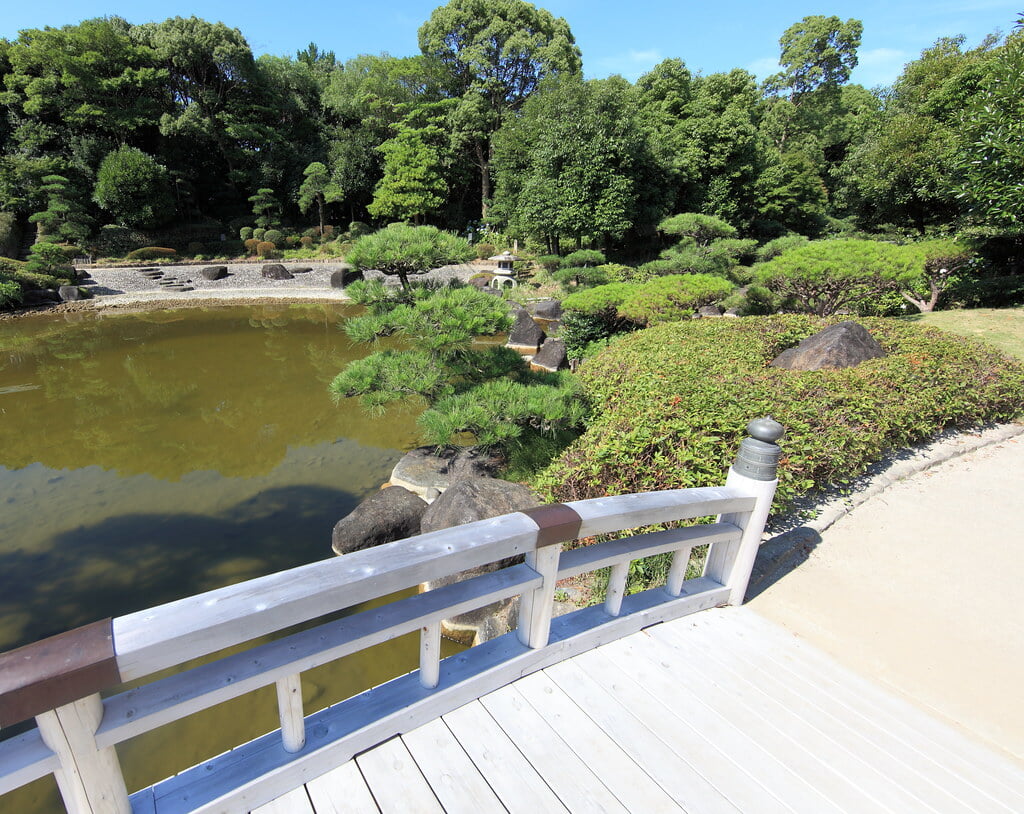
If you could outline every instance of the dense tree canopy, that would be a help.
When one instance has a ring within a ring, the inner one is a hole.
[[[1015,232],[1024,216],[1022,178],[1024,33],[970,45],[952,31],[908,64],[893,86],[871,90],[849,82],[863,31],[859,20],[812,14],[786,28],[779,39],[779,71],[763,83],[741,68],[706,75],[691,72],[681,57],[668,58],[638,79],[583,80],[580,53],[567,21],[522,0],[452,0],[436,9],[419,29],[416,56],[358,55],[342,58],[312,42],[294,56],[256,57],[240,32],[229,25],[188,16],[137,25],[117,17],[23,31],[13,40],[0,40],[0,209],[15,232],[94,248],[113,223],[141,231],[137,239],[176,247],[249,228],[281,225],[328,235],[352,222],[428,222],[448,231],[480,234],[481,223],[535,249],[561,254],[585,244],[612,252],[625,249],[649,260],[669,248],[674,272],[707,261],[706,252],[668,246],[657,225],[677,212],[716,217],[738,230],[736,239],[767,240],[794,232],[818,238],[864,231],[905,240],[982,226],[990,234]],[[747,251],[733,246],[728,264]]]

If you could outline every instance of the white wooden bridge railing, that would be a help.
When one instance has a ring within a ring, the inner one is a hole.
[[[0,655],[0,727],[35,718],[38,727],[0,743],[0,795],[53,772],[69,813],[124,814],[128,812],[247,811],[331,769],[361,751],[434,718],[526,674],[649,625],[711,607],[742,602],[775,489],[782,427],[770,419],[753,420],[724,486],[645,493],[551,505],[426,534],[262,577],[84,627]],[[113,746],[132,737],[243,694],[276,683],[282,728],[129,796]],[[421,631],[421,669],[307,716],[302,709],[301,672],[415,630]],[[106,697],[99,693],[215,652],[442,577],[521,554],[525,562],[319,625]],[[521,596],[518,631],[440,661],[440,621],[514,596]],[[606,603],[551,619],[557,580],[610,566]],[[630,561],[670,552],[674,554],[665,587],[624,596]],[[716,522],[638,535],[563,551],[564,542],[646,526],[713,516]],[[684,575],[693,547],[709,545],[703,576],[687,580]]]

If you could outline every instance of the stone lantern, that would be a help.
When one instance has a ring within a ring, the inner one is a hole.
[[[490,283],[491,287],[499,290],[508,287],[515,287],[517,284],[514,278],[514,274],[513,263],[521,258],[506,250],[501,254],[492,257],[488,260],[497,261],[497,268],[494,273],[495,275]]]

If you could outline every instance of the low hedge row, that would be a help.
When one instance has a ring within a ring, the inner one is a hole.
[[[552,499],[562,501],[642,491],[721,484],[751,418],[770,414],[786,426],[776,508],[784,508],[793,498],[811,490],[853,480],[888,451],[918,442],[945,428],[1013,418],[1024,413],[1024,367],[985,345],[931,329],[882,319],[860,319],[889,355],[842,371],[794,372],[767,367],[776,354],[836,321],[795,314],[727,320],[701,320],[666,324],[621,337],[582,367],[578,376],[596,412],[586,432],[534,480],[534,485]]]

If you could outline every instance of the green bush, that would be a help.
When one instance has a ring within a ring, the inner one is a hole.
[[[552,272],[560,266],[562,258],[558,255],[543,255],[536,258],[536,263],[549,272]]]
[[[144,232],[118,225],[109,224],[101,227],[91,241],[90,246],[96,255],[102,257],[123,257],[129,252],[146,246],[150,240]]]
[[[280,230],[274,229],[267,229],[261,238],[263,242],[268,242],[272,243],[277,247],[281,247],[284,242],[284,235]]]
[[[609,273],[601,267],[590,267],[581,266],[577,267],[565,267],[553,272],[553,278],[564,286],[574,285],[579,286],[600,286],[611,282]]]
[[[274,243],[267,241],[259,241],[256,247],[256,253],[260,258],[268,259],[276,257],[276,247]]]
[[[17,282],[0,279],[0,308],[6,308],[18,305],[22,299],[22,288]]]
[[[496,254],[496,247],[490,243],[478,243],[473,246],[477,259],[488,259]]]
[[[929,438],[941,429],[1020,417],[1024,403],[1024,367],[991,348],[967,339],[893,320],[861,319],[889,355],[852,368],[800,373],[766,366],[778,353],[837,320],[820,320],[803,314],[726,320],[696,320],[662,325],[621,338],[582,367],[578,377],[596,412],[585,434],[536,479],[535,485],[553,499],[563,501],[635,492],[721,484],[750,418],[770,414],[786,427],[776,506],[785,508],[797,495],[833,484],[849,483],[887,452]]]
[[[262,241],[267,230],[266,228],[261,227],[257,227],[252,230],[252,237],[258,241]]]
[[[254,228],[250,226],[244,226],[239,231],[239,235],[240,239],[244,242],[248,240],[254,236]]]
[[[758,248],[755,253],[755,258],[757,262],[766,262],[779,256],[787,251],[809,243],[808,238],[802,235],[796,234],[789,234],[774,239],[767,242]]]
[[[309,249],[313,245],[314,241],[313,237],[307,235],[303,235],[300,239],[300,243],[303,248]]]
[[[636,323],[647,326],[689,318],[697,308],[721,301],[733,291],[734,285],[723,278],[703,273],[662,277],[632,288],[618,307],[619,315]]]
[[[610,283],[570,294],[562,300],[563,311],[573,311],[586,314],[596,314],[609,309],[617,310],[619,306],[636,287],[630,283]]]
[[[349,222],[348,233],[350,239],[354,240],[372,232],[372,228],[367,223],[356,221]]]
[[[606,263],[606,257],[602,252],[595,250],[578,250],[562,258],[560,264],[562,268],[577,267],[598,266]]]
[[[131,251],[126,255],[126,259],[131,260],[147,260],[168,259],[176,256],[177,252],[173,248],[155,247],[144,247]]]

